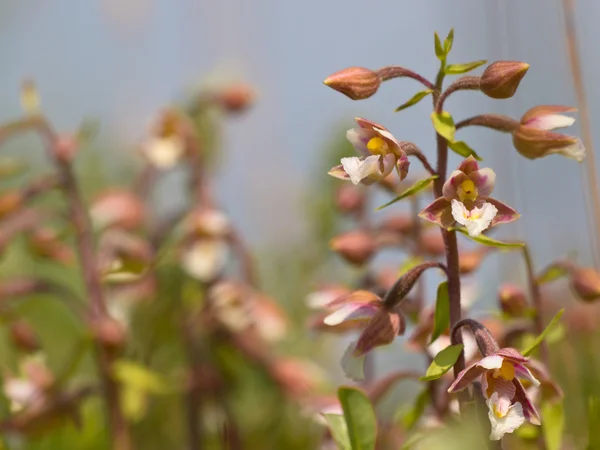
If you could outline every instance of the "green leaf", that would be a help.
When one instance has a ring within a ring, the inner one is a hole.
[[[559,311],[540,334],[526,349],[521,352],[524,356],[528,356],[545,338],[546,336],[556,324],[557,324],[564,312],[564,308]]]
[[[454,37],[454,27],[453,29],[452,27],[444,41],[444,50],[445,56],[447,56],[451,50],[452,48]]]
[[[436,32],[434,33],[435,51],[436,56],[440,61],[444,62],[445,60],[446,54],[445,52],[438,34]]]
[[[447,347],[438,353],[427,370],[425,376],[419,378],[422,381],[431,381],[439,378],[451,369],[456,362],[464,346],[463,344],[459,344],[453,345]]]
[[[438,287],[437,291],[436,306],[434,316],[434,328],[432,334],[430,343],[434,342],[449,326],[449,318],[450,314],[449,303],[448,282],[444,281]]]
[[[397,197],[389,202],[381,206],[376,209],[377,211],[389,206],[409,196],[413,195],[426,188],[433,181],[439,177],[435,174],[434,176],[418,181],[408,188]]]
[[[146,414],[148,403],[148,398],[145,392],[133,386],[126,386],[120,390],[120,404],[126,419],[131,422],[139,422]]]
[[[454,75],[463,74],[471,71],[487,63],[487,60],[480,60],[476,61],[462,64],[450,64],[445,67],[445,74],[450,75]]]
[[[405,429],[409,430],[413,428],[423,414],[428,403],[430,400],[429,391],[426,387],[416,398],[413,407],[405,414],[400,419]]]
[[[424,98],[433,92],[433,90],[429,89],[425,89],[427,90],[420,91],[418,92],[411,98],[403,104],[395,109],[395,112],[398,112],[414,105],[421,101]]]
[[[338,395],[344,414],[345,421],[347,426],[350,443],[351,450],[374,450],[377,434],[377,423],[375,413],[372,405],[369,399],[361,390],[351,387],[343,386],[338,389]]]
[[[470,157],[468,156],[473,156],[476,160],[481,161],[482,159],[478,154],[463,141],[449,141],[448,144],[449,148],[453,150],[456,153],[465,158]]]
[[[113,261],[111,266],[102,273],[102,281],[107,282],[130,282],[139,279],[142,275],[146,273],[149,266],[148,262],[139,258],[125,256],[118,257]]]
[[[431,119],[434,127],[437,133],[445,138],[449,142],[453,142],[455,135],[455,125],[451,114],[445,111],[438,113],[434,111],[431,114]]]
[[[171,390],[166,380],[160,374],[156,373],[145,367],[135,362],[122,359],[117,361],[113,365],[113,373],[116,379],[126,386],[130,386],[142,392],[157,394],[165,394],[170,392]]]
[[[329,428],[332,436],[339,450],[351,450],[351,447],[348,432],[347,425],[345,419],[343,415],[335,414],[325,414],[323,415],[327,423]]]
[[[561,450],[562,439],[564,430],[564,411],[562,402],[551,403],[545,402],[541,408],[541,417],[543,425],[542,430],[547,450]]]
[[[555,280],[564,276],[568,275],[569,273],[568,269],[563,265],[558,263],[554,263],[545,268],[542,273],[538,275],[537,279],[537,283],[541,285]]]
[[[595,450],[600,448],[600,400],[597,396],[589,397],[588,404],[588,422],[589,434],[587,450]]]
[[[482,234],[478,236],[474,237],[469,235],[467,229],[463,227],[453,227],[448,230],[459,232],[466,236],[470,239],[481,244],[498,248],[513,249],[517,249],[522,247],[526,244],[522,242],[505,242],[496,240]]]

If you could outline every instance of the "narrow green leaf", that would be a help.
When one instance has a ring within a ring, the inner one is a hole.
[[[381,206],[376,209],[377,211],[389,206],[409,196],[413,195],[426,188],[433,181],[439,177],[435,175],[432,177],[418,181],[408,188],[397,197],[389,202]]]
[[[463,141],[456,141],[450,142],[449,140],[448,144],[449,148],[453,150],[456,153],[465,158],[470,157],[468,156],[473,156],[476,160],[481,161],[482,159],[478,154]]]
[[[445,56],[447,56],[451,50],[452,48],[454,37],[454,27],[453,29],[452,27],[444,41],[444,50]]]
[[[327,423],[329,428],[332,436],[339,450],[351,450],[351,447],[349,438],[348,431],[345,419],[343,415],[335,414],[325,414],[323,415]]]
[[[489,237],[482,234],[478,236],[474,237],[469,235],[467,229],[463,227],[453,227],[448,230],[452,231],[456,231],[466,236],[470,239],[481,244],[498,248],[515,249],[523,247],[526,244],[522,242],[505,242],[493,239]]]
[[[528,356],[545,338],[552,328],[557,324],[564,312],[564,309],[561,309],[554,317],[549,323],[539,336],[537,336],[533,342],[525,350],[521,351],[524,356]]]
[[[445,73],[448,75],[454,75],[463,74],[471,71],[487,63],[487,60],[479,60],[471,62],[460,64],[450,64],[445,67]]]
[[[547,450],[560,450],[562,447],[562,441],[564,429],[564,411],[562,402],[552,403],[545,402],[541,408],[541,416],[543,425],[542,430]]]
[[[171,391],[170,387],[163,376],[135,362],[122,359],[117,361],[113,365],[113,371],[115,378],[123,384],[131,387],[138,391],[156,394],[165,394]]]
[[[450,113],[443,111],[440,113],[436,113],[435,111],[431,113],[431,119],[434,127],[437,133],[444,137],[447,141],[452,142],[454,141],[455,133],[455,125],[452,117]]]
[[[375,413],[372,404],[366,395],[360,390],[356,388],[345,386],[338,388],[338,395],[344,414],[344,416],[347,427],[351,450],[374,450],[377,434],[377,423]]]
[[[418,92],[406,102],[395,109],[395,112],[398,112],[414,105],[421,101],[424,98],[433,92],[433,90],[429,89],[425,89],[427,90],[420,91]]]
[[[588,444],[586,448],[588,450],[596,450],[600,448],[600,399],[596,395],[588,399],[588,425],[589,433]]]
[[[446,55],[439,36],[436,31],[434,34],[435,50],[436,57],[441,61],[445,61],[445,57]]]
[[[448,283],[445,281],[438,286],[437,292],[436,305],[434,316],[434,328],[432,334],[430,343],[434,342],[449,326],[449,316],[450,318],[449,302]]]
[[[425,376],[419,378],[422,381],[431,381],[439,378],[451,369],[456,362],[464,346],[463,344],[459,344],[453,345],[447,347],[438,353],[427,370]]]
[[[417,432],[411,436],[405,441],[400,449],[401,450],[409,450],[416,444],[425,439],[426,435],[422,432]]]
[[[542,273],[538,275],[537,280],[537,284],[544,284],[555,280],[564,276],[568,275],[569,273],[568,269],[561,264],[557,263],[553,263],[544,269]]]
[[[409,430],[413,428],[423,414],[427,405],[430,402],[429,389],[425,388],[416,398],[413,407],[405,414],[400,419],[405,429]]]

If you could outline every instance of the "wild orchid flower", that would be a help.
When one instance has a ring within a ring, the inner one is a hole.
[[[476,160],[471,155],[461,163],[458,169],[452,172],[443,186],[443,196],[435,200],[420,212],[419,216],[424,219],[446,228],[452,227],[456,222],[465,226],[470,236],[476,236],[486,229],[500,223],[511,222],[521,217],[516,211],[504,203],[490,197],[494,188],[496,175],[492,169],[488,168],[480,169]]]
[[[362,118],[355,118],[359,127],[348,130],[346,138],[362,156],[358,157],[346,157],[341,159],[341,164],[332,168],[328,173],[332,176],[345,180],[349,180],[356,185],[360,183],[370,185],[387,177],[395,167],[401,180],[405,178],[408,172],[409,161],[407,156],[394,136],[383,126]]]

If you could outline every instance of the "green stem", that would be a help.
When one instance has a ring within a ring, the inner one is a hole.
[[[526,271],[532,303],[534,310],[534,323],[536,334],[538,335],[542,333],[544,329],[544,325],[542,319],[542,298],[539,284],[535,275],[535,271],[530,251],[528,246],[524,245],[522,248],[522,252],[526,267]],[[546,340],[543,340],[540,345],[540,353],[542,362],[547,366],[549,362],[549,352]]]

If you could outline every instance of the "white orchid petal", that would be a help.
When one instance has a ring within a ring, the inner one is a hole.
[[[538,117],[528,122],[527,125],[528,126],[542,130],[552,130],[571,126],[575,122],[575,118],[559,114],[546,114]]]
[[[462,202],[455,199],[451,202],[453,218],[460,224],[465,226],[470,236],[474,237],[479,235],[483,231],[488,228],[490,224],[499,211],[497,209],[493,204],[485,202],[480,208],[474,208],[473,210],[469,211]]]
[[[488,415],[491,426],[490,440],[500,440],[504,434],[513,432],[522,425],[525,421],[522,405],[518,402],[512,405],[505,411],[500,412],[498,409],[499,405],[498,393],[494,393],[487,401],[488,409]]]
[[[568,146],[558,150],[557,153],[569,158],[573,159],[579,162],[582,162],[586,155],[586,150],[583,144],[579,139],[575,144]]]
[[[226,244],[219,240],[200,240],[193,244],[183,255],[181,263],[184,270],[191,276],[205,282],[213,280],[223,269],[227,260],[228,248]]]
[[[489,370],[494,369],[500,369],[502,365],[502,363],[504,359],[502,356],[496,355],[491,355],[481,359],[477,364],[478,365],[484,368]]]
[[[345,171],[349,176],[353,184],[357,185],[364,179],[372,175],[381,175],[379,167],[379,156],[373,155],[365,158],[351,157],[342,158],[341,163]]]
[[[347,320],[355,320],[371,318],[377,312],[377,308],[371,305],[363,303],[349,303],[344,305],[336,311],[324,318],[323,322],[327,325],[332,326],[338,325]]]
[[[143,149],[145,155],[152,165],[160,169],[168,169],[177,164],[183,154],[185,149],[183,143],[178,138],[155,138],[146,144]]]

